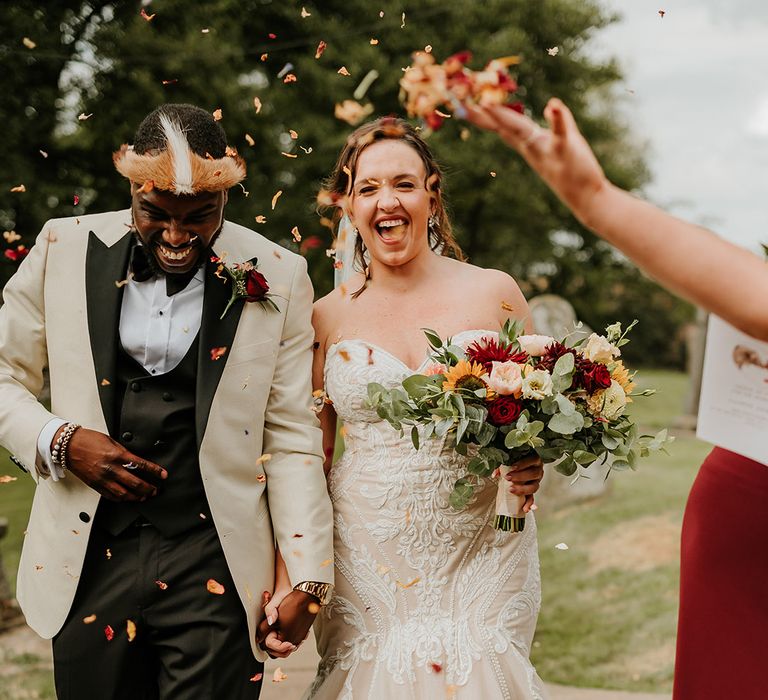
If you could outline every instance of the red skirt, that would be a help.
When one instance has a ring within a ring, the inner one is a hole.
[[[673,700],[768,700],[768,466],[716,447],[704,462],[692,488],[686,508],[682,532],[680,604]]]

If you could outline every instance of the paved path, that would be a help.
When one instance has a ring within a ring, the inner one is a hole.
[[[266,666],[261,700],[299,700],[314,676],[318,657],[315,651],[313,640],[309,639],[290,659],[280,661],[270,660]],[[21,627],[0,636],[0,672],[7,663],[7,658],[27,654],[32,654],[50,662],[50,642],[41,639],[27,627]],[[670,700],[670,694],[650,694],[575,688],[548,684],[549,700]],[[278,684],[272,681],[275,669],[279,666],[287,678]],[[380,700],[374,698],[360,700]]]

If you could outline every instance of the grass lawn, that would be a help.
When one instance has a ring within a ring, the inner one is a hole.
[[[543,592],[542,610],[533,649],[533,660],[544,680],[570,685],[661,692],[671,689],[677,609],[679,565],[679,530],[686,498],[698,467],[710,447],[690,437],[681,437],[671,446],[671,454],[643,461],[638,471],[611,475],[612,489],[607,495],[551,512],[543,507],[538,518]],[[0,473],[19,477],[17,481],[0,485],[0,515],[10,519],[10,533],[0,544],[6,570],[14,577],[34,485],[32,480],[9,462],[4,452],[0,456]],[[657,397],[637,400],[631,411],[640,424],[658,429],[672,424],[679,412],[688,386],[684,374],[650,369],[641,373],[644,385],[659,388]],[[13,668],[15,679],[0,673],[0,698],[53,698],[50,673],[35,656],[3,649],[0,636],[0,662]],[[567,543],[568,550],[555,548],[560,543]],[[547,478],[565,478],[553,473]]]

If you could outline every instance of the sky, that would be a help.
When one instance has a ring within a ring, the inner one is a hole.
[[[768,244],[768,2],[764,0],[597,0],[608,11],[622,15],[621,21],[595,33],[589,51],[598,56],[616,56],[626,77],[620,89],[623,113],[638,141],[647,144],[646,159],[654,180],[643,192],[649,199],[672,213],[708,227],[726,239],[759,253],[761,241]]]

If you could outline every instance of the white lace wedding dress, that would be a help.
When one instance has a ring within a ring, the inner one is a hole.
[[[345,453],[330,472],[329,487],[334,508],[336,585],[333,601],[319,613],[314,629],[321,658],[316,679],[305,697],[315,699],[377,700],[392,698],[479,700],[546,698],[543,685],[528,658],[540,602],[540,584],[535,521],[529,514],[523,534],[505,533],[492,529],[497,484],[489,479],[467,510],[455,512],[447,502],[455,480],[465,473],[463,459],[438,440],[425,440],[416,452],[407,433],[402,437],[365,405],[369,381],[392,387],[413,372],[396,357],[363,340],[347,340],[330,347],[326,360],[325,387],[344,426]],[[453,338],[464,346],[488,332],[467,331]]]

